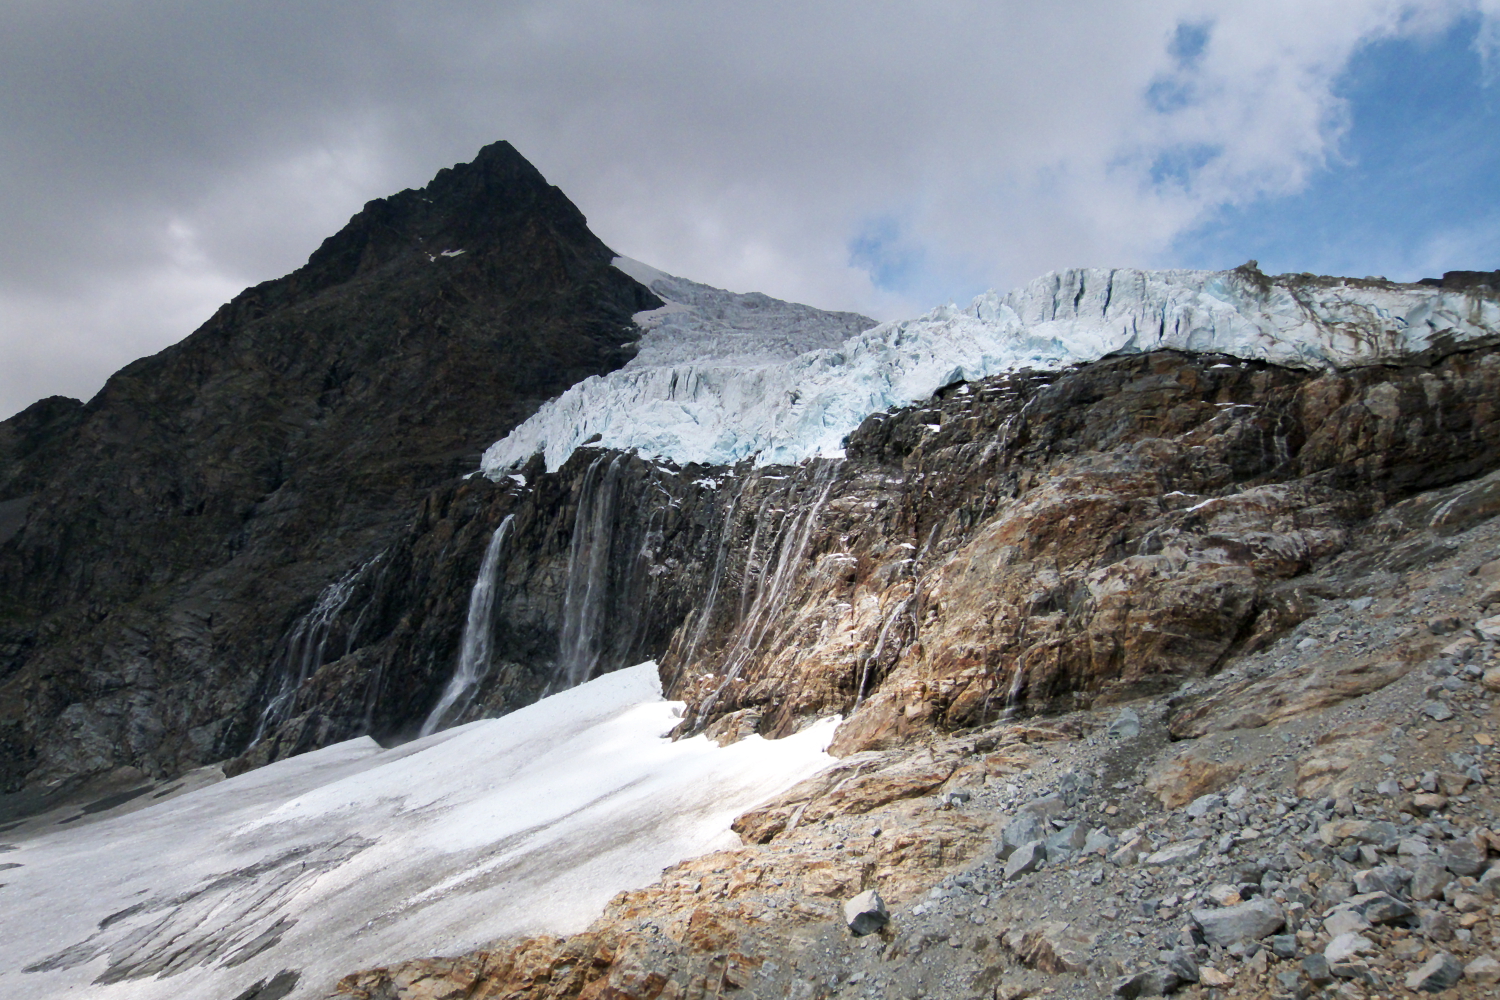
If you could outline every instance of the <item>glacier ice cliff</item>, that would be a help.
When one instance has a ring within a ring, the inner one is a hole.
[[[1340,369],[1396,361],[1447,343],[1472,342],[1500,325],[1500,303],[1435,286],[1295,275],[1266,276],[1250,264],[1230,271],[1077,269],[1049,273],[1005,295],[986,291],[963,309],[947,304],[917,318],[879,325],[830,344],[844,317],[757,296],[738,296],[685,281],[622,258],[615,264],[648,285],[668,305],[636,317],[644,332],[636,358],[621,369],[577,383],[486,450],[481,467],[492,479],[515,469],[540,452],[553,472],[582,444],[686,463],[729,464],[753,457],[760,465],[794,463],[815,455],[839,456],[846,436],[868,414],[921,400],[946,384],[1025,369],[1054,370],[1112,355],[1170,349],[1227,355],[1302,369]]]

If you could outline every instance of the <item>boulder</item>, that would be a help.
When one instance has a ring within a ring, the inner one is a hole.
[[[1414,916],[1415,912],[1410,905],[1386,892],[1373,892],[1352,896],[1342,905],[1353,909],[1372,924],[1389,924]]]
[[[1123,709],[1110,724],[1107,731],[1107,735],[1112,738],[1125,739],[1134,738],[1140,734],[1141,726],[1138,714],[1132,709],[1127,707]]]
[[[1013,929],[1001,936],[1001,943],[1029,968],[1052,974],[1080,972],[1086,970],[1088,951],[1095,937],[1077,932],[1066,921],[1048,921],[1025,930]]]
[[[1125,1000],[1134,1000],[1139,997],[1163,996],[1172,992],[1180,985],[1180,980],[1170,969],[1160,968],[1120,978],[1114,985],[1113,994]]]
[[[1007,860],[1004,872],[1004,879],[1011,880],[1040,869],[1047,857],[1044,841],[1036,840],[1016,849]]]
[[[1430,858],[1424,858],[1415,865],[1408,895],[1414,900],[1423,901],[1441,898],[1443,891],[1454,877],[1440,861]]]
[[[1048,828],[1045,822],[1036,813],[1023,811],[1013,818],[1003,830],[998,855],[1003,858],[1009,858],[1014,851],[1024,845],[1047,837]]]
[[[1354,887],[1360,893],[1369,893],[1382,892],[1396,895],[1405,891],[1412,881],[1414,872],[1402,867],[1381,865],[1374,868],[1356,872],[1354,876]]]
[[[1485,955],[1474,959],[1464,967],[1464,978],[1481,985],[1493,985],[1500,982],[1500,963],[1490,956]]]
[[[843,907],[843,912],[846,923],[854,936],[863,936],[879,930],[889,922],[889,915],[886,905],[876,890],[872,889],[860,893],[846,902]]]
[[[1202,932],[1205,940],[1212,945],[1226,946],[1243,941],[1259,941],[1285,926],[1285,915],[1278,903],[1268,899],[1256,899],[1237,905],[1216,909],[1193,909],[1190,916]]]
[[[1146,856],[1141,862],[1147,865],[1179,865],[1195,860],[1202,855],[1205,842],[1199,838],[1167,845],[1162,849]]]
[[[1336,936],[1324,947],[1323,956],[1331,966],[1348,962],[1360,955],[1372,953],[1377,949],[1371,940],[1355,932],[1349,931]]]
[[[1464,973],[1464,967],[1457,958],[1445,951],[1432,956],[1427,962],[1406,976],[1405,985],[1407,989],[1428,992],[1440,992],[1456,985],[1461,979]]]
[[[1483,871],[1487,862],[1487,851],[1468,840],[1460,839],[1448,843],[1440,853],[1439,858],[1444,867],[1457,876],[1477,876]]]

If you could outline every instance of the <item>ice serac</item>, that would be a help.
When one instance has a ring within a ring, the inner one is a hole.
[[[487,450],[482,467],[493,478],[542,453],[554,471],[583,443],[677,461],[727,464],[753,456],[759,464],[783,464],[842,453],[844,438],[870,413],[919,401],[945,385],[1025,369],[1054,370],[1112,355],[1171,350],[1218,354],[1311,370],[1343,369],[1407,358],[1434,348],[1492,336],[1500,317],[1496,300],[1438,286],[1295,275],[1267,276],[1250,264],[1230,271],[1079,269],[1051,273],[1005,295],[987,291],[964,308],[947,305],[915,319],[885,324],[856,334],[838,345],[819,344],[795,357],[778,357],[771,336],[747,317],[787,326],[782,349],[795,346],[802,331],[792,315],[770,311],[758,315],[740,299],[634,266],[631,271],[669,304],[636,319],[645,329],[639,357],[620,370],[576,384]]]

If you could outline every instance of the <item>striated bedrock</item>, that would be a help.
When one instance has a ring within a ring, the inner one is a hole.
[[[1153,693],[1215,671],[1233,653],[1253,650],[1308,615],[1316,597],[1303,586],[1308,572],[1336,558],[1365,554],[1365,572],[1378,572],[1396,539],[1431,530],[1454,531],[1495,511],[1500,495],[1483,475],[1500,465],[1499,352],[1479,347],[1424,364],[1311,373],[1217,357],[1168,353],[1114,358],[1060,373],[1020,374],[952,387],[925,405],[871,418],[848,440],[848,460],[834,467],[815,520],[786,593],[764,607],[742,597],[747,571],[756,594],[776,572],[763,512],[736,515],[726,580],[703,636],[687,623],[662,665],[690,706],[686,729],[738,711],[754,716],[762,733],[788,732],[810,717],[834,710],[850,715],[833,747],[837,753],[891,746],[927,729],[971,726],[1010,710],[1048,711]],[[1407,496],[1452,486],[1425,521],[1381,519],[1382,512]],[[819,472],[800,472],[813,493]]]
[[[282,636],[327,585],[391,545],[430,490],[473,469],[483,448],[568,385],[627,363],[637,334],[631,315],[662,303],[611,263],[615,254],[588,231],[583,215],[508,144],[487,146],[473,162],[442,171],[428,186],[371,202],[294,273],[245,290],[184,341],[118,371],[92,401],[46,399],[0,425],[0,789],[9,790],[127,767],[158,776],[236,753],[250,737],[245,711]]]
[[[1161,692],[1217,670],[1234,655],[1258,648],[1304,619],[1332,586],[1319,567],[1347,566],[1345,576],[1387,572],[1424,557],[1434,532],[1452,532],[1494,512],[1500,493],[1486,475],[1500,466],[1500,351],[1477,347],[1423,363],[1318,373],[1176,351],[1117,357],[1055,373],[1021,373],[951,386],[925,404],[871,417],[848,441],[848,457],[788,467],[679,467],[587,447],[549,474],[538,457],[518,479],[470,478],[432,494],[344,614],[361,629],[346,656],[330,653],[300,690],[294,708],[238,766],[246,766],[367,731],[382,737],[415,731],[454,670],[466,602],[493,531],[512,517],[495,584],[491,664],[462,720],[509,710],[561,685],[577,546],[603,546],[584,587],[597,601],[587,642],[589,675],[659,656],[666,690],[689,703],[680,733],[704,730],[723,742],[754,732],[780,736],[831,712],[847,716],[833,749],[841,753],[897,746],[914,736],[988,722],[1008,712],[1052,712]]]

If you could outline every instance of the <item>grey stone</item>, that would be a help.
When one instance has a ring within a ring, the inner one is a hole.
[[[1465,838],[1448,843],[1440,853],[1439,857],[1444,866],[1450,871],[1459,876],[1475,876],[1483,872],[1487,859],[1487,851]]]
[[[1400,840],[1397,847],[1398,854],[1404,858],[1420,858],[1429,856],[1434,853],[1425,837],[1408,837]]]
[[[1067,804],[1061,796],[1049,795],[1032,800],[1024,805],[1021,810],[1022,813],[1029,813],[1045,819],[1052,818],[1060,815],[1067,810]]]
[[[1451,920],[1443,913],[1435,909],[1421,910],[1419,926],[1422,934],[1430,940],[1437,941],[1448,941],[1454,937],[1454,931]]]
[[[1443,864],[1434,858],[1424,858],[1418,862],[1413,871],[1413,876],[1408,893],[1413,900],[1424,901],[1440,898],[1445,887],[1452,881],[1453,877]]]
[[[999,855],[1008,859],[1014,851],[1025,844],[1044,838],[1047,834],[1047,826],[1041,818],[1032,812],[1021,812],[1011,820],[1002,833]]]
[[[1493,985],[1500,982],[1500,962],[1490,956],[1479,956],[1467,964],[1464,969],[1464,975],[1466,979],[1482,985]]]
[[[1362,961],[1349,961],[1330,964],[1330,971],[1335,977],[1360,981],[1377,986],[1380,982],[1369,965]]]
[[[1111,723],[1107,731],[1108,736],[1115,738],[1126,739],[1138,736],[1141,728],[1139,717],[1135,711],[1127,707],[1123,709]]]
[[[1331,965],[1347,962],[1362,954],[1367,954],[1375,951],[1375,945],[1371,940],[1355,932],[1349,931],[1338,935],[1332,938],[1323,950],[1323,955]]]
[[[1349,882],[1334,879],[1327,882],[1319,889],[1316,901],[1317,905],[1321,910],[1325,911],[1349,898],[1353,893],[1353,889]]]
[[[1186,946],[1179,946],[1170,953],[1166,961],[1166,968],[1184,982],[1198,982],[1200,977],[1200,968],[1193,948]]]
[[[843,907],[843,913],[847,924],[854,936],[862,936],[877,931],[888,923],[889,915],[886,905],[876,890],[872,889],[862,892],[846,902]]]
[[[1405,868],[1394,866],[1379,866],[1355,873],[1354,886],[1359,893],[1385,892],[1394,895],[1404,892],[1413,879],[1413,872]]]
[[[1257,899],[1247,902],[1218,909],[1194,909],[1191,913],[1192,918],[1202,932],[1205,940],[1212,945],[1226,946],[1241,941],[1257,941],[1275,932],[1285,925],[1284,913],[1278,904],[1268,899]]]
[[[1389,924],[1412,916],[1416,913],[1411,906],[1386,892],[1371,892],[1352,897],[1343,905],[1352,907],[1373,924]]]
[[[1277,958],[1285,961],[1295,959],[1298,953],[1297,940],[1294,934],[1272,935],[1270,942],[1271,951]]]
[[[1114,985],[1113,994],[1125,1000],[1134,1000],[1139,997],[1147,997],[1162,996],[1172,992],[1180,985],[1180,980],[1170,969],[1160,968],[1120,978]]]
[[[1195,799],[1186,807],[1185,811],[1188,816],[1194,818],[1201,818],[1223,805],[1223,797],[1215,793],[1208,793]]]
[[[1401,838],[1401,830],[1394,823],[1383,821],[1374,821],[1367,825],[1358,837],[1361,842],[1374,845],[1381,851],[1391,851],[1395,849]]]
[[[1011,880],[1039,869],[1045,861],[1047,856],[1045,844],[1041,840],[1036,840],[1017,848],[1007,860],[1004,872],[1005,880]]]
[[[1141,861],[1144,865],[1179,865],[1195,860],[1202,855],[1204,847],[1204,840],[1194,839],[1168,845],[1164,848],[1148,855]]]
[[[1314,985],[1320,986],[1330,984],[1334,980],[1327,959],[1320,953],[1315,953],[1304,957],[1301,964],[1308,981]]]
[[[1455,985],[1461,980],[1464,970],[1463,966],[1457,958],[1445,951],[1432,956],[1428,961],[1408,975],[1405,980],[1406,989],[1430,992],[1439,992]]]
[[[1422,703],[1421,711],[1435,721],[1445,721],[1453,717],[1453,711],[1445,702],[1438,700],[1429,700]]]
[[[1356,910],[1351,908],[1341,907],[1332,911],[1323,921],[1323,929],[1332,939],[1347,933],[1356,932],[1366,929],[1370,926],[1369,920]]]
[[[1055,860],[1064,860],[1083,849],[1087,841],[1087,834],[1078,823],[1068,825],[1045,839],[1047,858]]]
[[[1394,779],[1385,779],[1376,785],[1376,793],[1387,798],[1395,798],[1400,795],[1401,789],[1399,783]]]
[[[1084,844],[1083,851],[1087,854],[1093,854],[1098,853],[1105,854],[1114,849],[1118,842],[1109,832],[1107,827],[1099,827],[1089,833]]]

